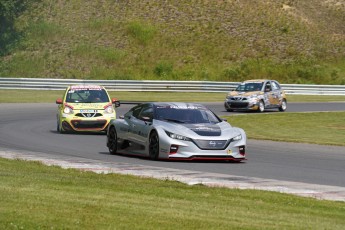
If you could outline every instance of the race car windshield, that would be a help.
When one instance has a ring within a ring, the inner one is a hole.
[[[177,108],[163,107],[159,107],[157,108],[156,109],[156,114],[155,119],[171,122],[178,123],[194,124],[199,123],[218,123],[222,121],[214,114],[209,110],[205,109],[185,109]]]
[[[257,91],[261,91],[263,83],[261,82],[254,82],[252,83],[243,83],[238,86],[235,91],[244,92]]]
[[[102,103],[109,102],[109,98],[108,98],[107,94],[104,89],[88,89],[76,90],[72,89],[68,91],[66,97],[66,102],[73,103]]]

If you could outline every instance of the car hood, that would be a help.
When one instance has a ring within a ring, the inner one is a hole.
[[[219,137],[223,139],[229,139],[233,137],[238,135],[240,133],[238,129],[238,128],[233,127],[227,122],[222,122],[215,124],[210,123],[188,124],[182,124],[171,122],[161,121],[157,120],[156,119],[155,124],[170,132],[186,136],[192,138],[196,138],[196,139],[204,137]]]
[[[201,136],[220,136],[221,134],[221,129],[219,125],[215,124],[207,124],[209,123],[203,124],[185,124],[181,126],[183,126],[188,129],[189,129],[194,132]]]
[[[229,93],[228,96],[251,96],[257,94],[255,95],[263,94],[263,92],[259,91],[242,92],[239,91],[233,91]]]
[[[104,109],[105,106],[109,104],[109,102],[107,103],[68,103],[68,105],[72,106],[74,110],[83,109]]]

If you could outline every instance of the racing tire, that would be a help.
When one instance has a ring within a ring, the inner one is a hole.
[[[261,113],[262,111],[263,113],[265,109],[265,105],[263,101],[262,100],[259,102],[258,109],[257,111]]]
[[[149,138],[149,156],[151,160],[158,160],[159,156],[159,137],[157,132],[156,131],[152,131]]]
[[[60,121],[57,121],[57,132],[59,132],[61,134],[65,133],[64,132],[64,131],[61,126],[60,123]]]
[[[107,144],[109,151],[110,154],[113,155],[117,153],[118,146],[117,137],[117,133],[114,127],[111,127],[108,134],[107,135]]]
[[[279,106],[279,111],[284,112],[287,108],[287,102],[284,98],[283,100],[280,107]]]
[[[225,101],[224,106],[225,110],[228,112],[233,112],[233,109],[229,108],[226,102]]]

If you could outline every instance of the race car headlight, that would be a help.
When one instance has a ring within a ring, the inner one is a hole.
[[[258,99],[258,95],[254,94],[256,95],[252,95],[247,98],[250,100],[257,100]]]
[[[242,139],[242,135],[240,134],[231,139],[234,141],[238,141]]]
[[[256,97],[250,97],[249,100],[249,102],[253,102],[254,103],[258,101],[259,99]]]
[[[191,139],[182,135],[177,134],[166,131],[165,131],[166,133],[170,138],[178,140],[191,141]]]
[[[104,111],[104,113],[109,114],[113,113],[114,111],[113,107],[110,105],[106,107]]]
[[[66,114],[73,114],[73,109],[71,107],[67,106],[65,106],[63,112]]]

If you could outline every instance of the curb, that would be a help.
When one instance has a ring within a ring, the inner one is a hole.
[[[6,150],[0,148],[0,157],[8,159],[18,159],[30,161],[37,161],[49,166],[59,166],[66,169],[71,168],[86,171],[90,171],[101,174],[116,173],[120,174],[154,178],[166,180],[175,180],[190,185],[195,185],[200,184],[212,187],[222,187],[236,189],[252,189],[270,191],[291,194],[304,197],[308,197],[322,200],[341,201],[345,202],[345,187],[311,184],[298,182],[282,181],[278,180],[239,176],[214,173],[208,173],[196,171],[157,167],[125,163],[113,163],[76,157],[66,156],[53,156],[48,154],[23,151]]]

